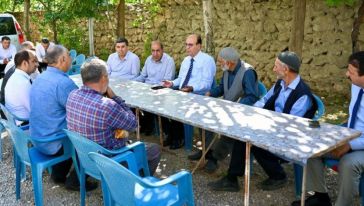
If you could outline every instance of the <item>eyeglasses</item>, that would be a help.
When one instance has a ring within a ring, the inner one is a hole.
[[[195,45],[195,44],[190,43],[186,43],[185,46],[187,47],[191,47]]]

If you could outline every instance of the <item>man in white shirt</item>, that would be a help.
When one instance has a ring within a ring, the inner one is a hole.
[[[38,61],[35,52],[30,50],[22,50],[16,54],[14,59],[15,61],[16,69],[12,76],[9,79],[5,87],[5,106],[11,113],[20,118],[25,119],[29,119],[30,108],[29,97],[31,85],[31,81],[30,74],[36,70],[38,66]]]
[[[185,45],[188,56],[184,58],[180,68],[178,78],[172,81],[167,80],[163,82],[163,87],[170,87],[177,88],[182,91],[187,92],[192,92],[198,94],[204,94],[211,89],[214,78],[216,71],[216,67],[214,59],[209,55],[201,51],[202,43],[201,35],[193,34],[187,37]],[[184,133],[183,124],[175,121],[171,121],[171,125],[169,137],[174,139],[167,139],[167,144],[171,143],[170,149],[176,149],[182,147],[184,144]],[[209,142],[210,138],[206,140]]]
[[[3,36],[1,40],[0,53],[0,77],[1,79],[4,75],[4,70],[9,61],[11,61],[11,59],[13,59],[16,53],[16,48],[15,46],[11,44],[11,41],[9,37],[5,36]]]
[[[46,69],[47,65],[47,62],[44,61],[44,58],[47,52],[47,50],[53,47],[54,47],[55,44],[52,42],[51,42],[46,38],[42,38],[41,40],[41,44],[38,44],[36,47],[36,54],[39,64],[39,68],[38,68],[40,72],[41,72]]]
[[[175,64],[173,58],[164,52],[163,45],[160,41],[156,40],[157,41],[152,41],[151,46],[151,51],[152,55],[147,58],[144,65],[143,69],[141,73],[134,81],[144,82],[148,84],[158,84],[158,85],[162,84],[162,80],[170,80],[174,79],[175,73]],[[148,135],[152,134],[154,127],[153,121],[154,115],[148,112],[143,112],[144,115],[140,116],[141,132],[148,136]],[[167,118],[162,118],[163,123],[162,124],[165,129]]]
[[[118,77],[122,79],[126,79],[130,80],[135,78],[139,75],[140,69],[140,61],[138,56],[132,52],[128,50],[128,41],[126,38],[122,37],[117,40],[115,44],[115,48],[116,52],[112,54],[108,57],[107,63],[108,69],[108,73],[110,77]]]

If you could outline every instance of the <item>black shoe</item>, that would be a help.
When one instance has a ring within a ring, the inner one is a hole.
[[[238,192],[240,189],[238,182],[239,181],[231,181],[226,177],[228,176],[224,176],[224,177],[217,181],[208,183],[208,186],[214,191],[225,191],[234,192]]]
[[[165,147],[171,145],[171,140],[170,139],[166,139],[164,140],[163,141],[163,146]]]
[[[169,149],[173,150],[178,149],[184,146],[184,139],[180,139],[182,140],[176,140],[170,145]]]
[[[67,190],[76,191],[80,191],[80,187],[79,183],[75,183],[70,181],[66,181],[65,186],[65,187]],[[97,189],[98,185],[98,183],[97,182],[93,182],[88,180],[86,180],[86,184],[85,187],[87,192],[90,191]]]
[[[305,200],[305,206],[332,206],[330,199],[327,193],[326,197],[325,195],[323,196],[313,195],[309,197]],[[293,202],[292,201],[291,206],[299,206],[301,205],[301,201],[299,200],[297,200]]]
[[[188,159],[191,160],[199,160],[202,156],[202,152],[203,151],[199,150],[195,152],[189,155],[188,154]]]
[[[283,179],[277,179],[279,180],[269,178],[265,180],[260,184],[260,188],[264,190],[269,191],[279,189],[283,187],[287,184],[287,179],[286,177]]]
[[[206,164],[204,168],[204,171],[211,174],[212,173],[214,173],[218,168],[217,160],[211,160],[209,159]]]

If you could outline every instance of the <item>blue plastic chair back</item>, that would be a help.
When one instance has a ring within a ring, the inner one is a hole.
[[[75,62],[76,60],[76,65],[82,65],[85,61],[86,58],[84,54],[80,54],[76,57],[76,58]]]
[[[321,98],[314,94],[313,95],[318,107],[318,109],[314,117],[313,116],[313,120],[317,120],[321,118],[325,112],[325,107],[321,99]]]
[[[194,205],[192,187],[192,179],[191,174],[185,171],[180,172],[170,177],[170,183],[174,182],[178,185],[166,184],[160,184],[159,180],[155,178],[142,178],[136,175],[137,168],[135,162],[135,157],[133,153],[129,152],[126,152],[121,155],[121,162],[125,162],[129,170],[115,161],[97,153],[90,153],[89,156],[96,164],[102,174],[102,181],[105,182],[109,189],[113,203],[120,205],[129,205],[127,206],[141,205]],[[162,181],[168,182],[168,178]]]
[[[76,58],[77,54],[76,50],[72,49],[69,51],[69,54],[72,60],[72,62],[74,62]]]
[[[260,95],[260,97],[262,97],[266,95],[267,91],[267,90],[264,84],[260,81],[258,81],[258,88]]]

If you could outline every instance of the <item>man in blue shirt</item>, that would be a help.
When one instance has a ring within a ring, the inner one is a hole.
[[[252,66],[240,60],[240,57],[238,53],[234,48],[228,47],[222,49],[219,53],[217,62],[222,66],[223,74],[219,85],[205,94],[207,96],[218,97],[223,96],[224,99],[235,102],[248,105],[253,105],[258,100],[260,95],[258,89],[258,80],[256,71],[254,70]],[[212,149],[207,153],[206,157],[208,160],[205,166],[205,172],[212,173],[218,168],[217,160],[223,160],[230,152],[233,144],[236,140],[223,136],[216,142]],[[201,158],[202,152],[200,151],[192,155],[188,156],[189,159],[196,160]],[[206,132],[206,137],[212,138],[212,132]],[[209,145],[208,139],[206,138],[208,143],[205,145]]]
[[[151,45],[151,49],[152,55],[147,58],[144,65],[143,69],[141,73],[134,81],[144,82],[148,84],[155,85],[161,85],[163,80],[173,80],[175,76],[175,64],[173,58],[166,53],[164,53],[163,45],[160,41],[156,40],[157,41],[152,41]],[[141,132],[148,136],[148,135],[152,134],[154,127],[154,123],[153,125],[155,115],[144,111],[140,118]],[[162,118],[163,125],[164,131],[166,131],[166,127],[168,123],[167,118]]]
[[[277,77],[278,81],[263,98],[254,104],[255,106],[270,110],[308,118],[312,118],[317,110],[317,106],[310,90],[306,83],[302,80],[299,74],[300,60],[298,56],[293,52],[286,51],[279,54],[275,61],[275,64],[273,70]],[[270,152],[260,148],[252,146],[251,152],[267,174],[269,178],[260,183],[259,187],[264,190],[273,190],[283,187],[287,181],[286,175],[281,165],[284,160]],[[240,141],[236,141],[233,146],[231,159],[227,175],[215,182],[209,183],[210,189],[218,191],[238,191],[240,190],[237,177],[244,175],[245,165],[245,143]]]
[[[216,67],[214,59],[209,55],[201,51],[202,44],[202,40],[201,36],[196,34],[192,34],[187,37],[185,45],[188,56],[182,61],[178,76],[175,80],[171,81],[164,81],[163,86],[165,87],[178,89],[185,92],[191,92],[197,94],[204,94],[211,89],[214,78],[216,71]],[[169,139],[167,139],[166,143],[171,143],[170,149],[176,149],[182,147],[184,144],[184,131],[183,124],[175,121],[171,121]]]
[[[339,206],[344,205],[353,205],[354,196],[359,194],[359,186],[360,178],[364,170],[364,133],[359,138],[352,140],[345,144],[335,149],[329,154],[330,158],[334,158],[339,160],[338,171],[339,169],[339,186],[337,198],[335,205]],[[347,78],[351,81],[352,85],[351,90],[351,99],[349,109],[348,127],[364,132],[364,98],[362,98],[364,83],[364,51],[363,51],[352,54],[349,58],[349,62],[346,74]],[[306,187],[307,191],[313,191],[316,193],[305,200],[305,206],[321,205],[319,206],[331,206],[331,203],[325,181],[324,170],[325,166],[322,158],[314,158],[307,161],[307,172]],[[292,206],[300,205],[300,201],[293,201]]]
[[[60,45],[56,45],[48,51],[45,58],[48,63],[47,70],[37,77],[31,88],[30,95],[30,134],[33,139],[41,139],[50,137],[55,135],[64,134],[63,129],[67,128],[66,125],[66,101],[71,91],[78,89],[74,82],[70,79],[66,73],[70,67],[71,63],[71,59],[67,49]],[[66,189],[79,190],[79,184],[77,176],[74,170],[70,174],[69,178],[65,179],[72,165],[72,159],[70,159],[53,166],[51,178],[57,183],[66,183]],[[57,156],[63,154],[63,150],[61,140],[49,143],[40,143],[34,144],[35,148],[46,155],[53,155]],[[90,190],[94,189],[98,186],[88,183],[86,187]]]

